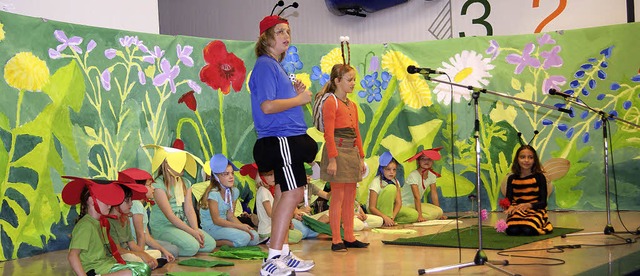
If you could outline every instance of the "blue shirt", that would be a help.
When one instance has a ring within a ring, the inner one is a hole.
[[[222,193],[216,189],[212,189],[209,194],[207,200],[213,200],[217,202],[218,208],[218,213],[221,219],[227,220],[227,213],[230,208],[230,206],[224,202],[224,195],[225,191],[223,189]],[[200,209],[200,216],[202,229],[216,229],[221,227],[213,223],[209,209]],[[232,205],[238,199],[239,191],[236,187],[232,187]]]
[[[304,115],[302,107],[298,106],[273,114],[265,114],[261,108],[261,104],[267,100],[287,99],[296,97],[297,94],[293,85],[286,72],[276,60],[269,56],[263,55],[258,58],[253,69],[249,82],[249,86],[251,93],[252,114],[258,139],[266,137],[283,137],[296,136],[305,134],[307,130],[307,126],[304,120]]]

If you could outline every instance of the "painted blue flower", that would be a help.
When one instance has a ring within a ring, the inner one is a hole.
[[[318,66],[313,66],[312,69],[312,73],[310,77],[312,79],[310,80],[319,81],[320,86],[324,86],[325,83],[329,81],[330,76],[327,74],[323,74],[320,67]]]
[[[583,143],[587,143],[589,141],[590,137],[590,136],[589,132],[585,132],[583,135],[582,140]]]
[[[627,110],[632,106],[632,102],[628,100],[623,103],[623,107],[626,111]]]
[[[286,54],[281,64],[287,73],[288,74],[294,74],[296,70],[299,70],[303,68],[303,63],[302,63],[298,54],[298,50],[296,46],[290,46],[288,49]]]
[[[615,91],[619,89],[620,88],[622,87],[618,84],[619,83],[614,82],[610,85],[610,89],[613,91]]]
[[[381,91],[380,86],[381,88],[381,81],[377,80],[378,72],[374,72],[373,74],[367,75],[362,79],[360,83],[364,90],[359,91],[358,94],[361,98],[366,98],[369,103],[373,102],[374,100],[379,102],[382,98]]]
[[[632,81],[635,82],[640,82],[640,74],[637,75],[631,78]]]
[[[390,79],[391,81],[392,76],[389,72],[385,71],[383,71],[380,76],[382,81],[381,88],[382,90],[386,90],[388,86]]]

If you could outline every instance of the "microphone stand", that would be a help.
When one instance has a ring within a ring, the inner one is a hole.
[[[607,225],[604,227],[603,234],[607,235],[611,235],[623,240],[627,243],[633,243],[632,239],[622,237],[616,234],[611,222],[610,201],[609,178],[609,173],[608,166],[609,168],[608,156],[609,154],[607,137],[608,139],[608,119],[612,119],[623,122],[640,129],[640,126],[613,115],[608,114],[602,110],[592,108],[584,103],[576,97],[565,97],[565,101],[572,103],[597,114],[601,117],[603,124],[602,128],[603,132],[603,156],[604,160],[605,188],[606,211],[607,215]],[[563,238],[570,236],[576,236],[600,234],[600,232],[588,232],[586,233],[581,233],[567,234],[560,236]]]
[[[477,194],[476,198],[477,210],[481,210],[481,200],[480,191],[481,187],[480,172],[481,148],[479,140],[480,132],[480,128],[478,104],[480,93],[490,94],[515,100],[567,113],[571,113],[571,110],[548,105],[542,104],[519,98],[511,96],[506,94],[472,86],[466,86],[455,83],[432,78],[428,73],[417,72],[423,75],[426,80],[432,81],[468,89],[472,92],[475,115],[474,128],[474,133],[476,156],[476,188]],[[458,268],[458,269],[473,266],[486,265],[508,275],[519,275],[503,269],[496,265],[501,265],[505,266],[510,263],[506,260],[490,261],[482,248],[482,218],[478,214],[478,247],[473,262],[463,263],[427,269],[419,269],[418,274],[420,275],[448,270]]]

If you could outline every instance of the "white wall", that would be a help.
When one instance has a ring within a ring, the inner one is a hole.
[[[140,32],[159,34],[159,28],[158,5],[157,0],[0,0],[0,7],[5,11],[13,13],[52,20],[99,27],[128,30]]]
[[[465,32],[465,36],[481,36],[487,34],[485,28],[471,22],[486,12],[480,1],[466,0],[410,0],[406,3],[368,14],[366,18],[345,15],[339,16],[332,14],[323,0],[296,0],[301,5],[297,10],[289,9],[282,14],[292,23],[292,36],[295,43],[336,43],[340,35],[349,35],[354,43],[412,42],[459,37],[459,32]],[[258,22],[270,12],[277,0],[158,0],[159,4],[161,34],[184,35],[213,38],[252,41],[256,39],[258,31]],[[486,0],[490,9],[487,21],[493,26],[493,35],[532,34],[539,24],[558,7],[560,0]],[[543,28],[541,32],[582,28],[626,23],[626,0],[567,0],[567,6],[558,16]],[[440,23],[447,26],[440,35],[434,35],[430,28]],[[635,0],[636,21],[638,21],[640,0]],[[461,14],[464,3],[470,3],[465,16]],[[441,21],[437,19],[439,15],[445,15],[446,19]],[[294,0],[285,0],[286,5],[291,4]],[[539,2],[539,7],[533,7],[533,2]]]

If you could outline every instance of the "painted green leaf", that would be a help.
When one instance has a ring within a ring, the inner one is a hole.
[[[562,178],[554,181],[554,191],[556,194],[556,204],[561,208],[570,208],[576,205],[582,197],[584,191],[574,189],[583,179],[584,177],[579,175],[583,170],[589,166],[589,163],[579,161],[592,150],[592,147],[585,147],[577,149],[575,143],[571,144],[565,139],[556,139],[556,141],[562,150],[566,147],[570,147],[569,153],[566,158],[571,162],[571,166],[566,175]],[[554,152],[553,154],[555,157],[558,152]]]
[[[442,193],[444,197],[455,197],[456,193],[454,188],[453,173],[444,166],[440,170],[441,176],[436,183],[441,189]],[[466,178],[459,175],[456,177],[457,191],[457,196],[465,196],[471,193],[475,190],[475,185],[470,181]]]

